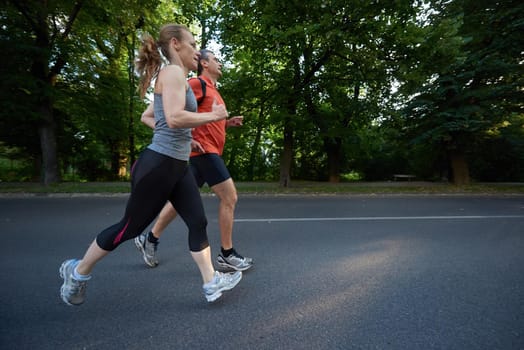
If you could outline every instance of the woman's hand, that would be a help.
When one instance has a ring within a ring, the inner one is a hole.
[[[216,100],[215,98],[212,105],[212,113],[216,116],[216,120],[214,121],[218,121],[220,120],[225,119],[228,117],[228,113],[225,107],[225,105],[216,103],[218,102]]]

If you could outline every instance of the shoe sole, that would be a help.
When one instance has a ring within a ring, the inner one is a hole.
[[[249,269],[254,265],[252,264],[250,264],[244,267],[238,267],[221,261],[217,259],[216,261],[219,266],[237,271],[245,271]]]
[[[239,283],[242,278],[242,274],[240,274],[240,276],[238,280],[231,286],[223,287],[215,292],[214,294],[208,296],[207,294],[206,296],[207,302],[209,302],[210,303],[215,301],[221,297],[223,293],[221,292],[227,291],[232,289]]]
[[[158,262],[157,264],[153,264],[149,263],[146,256],[145,252],[138,235],[134,240],[135,245],[137,248],[142,254],[143,259],[146,265],[151,268],[154,268],[158,266]]]
[[[63,262],[60,267],[59,270],[59,274],[61,278],[65,280],[65,273],[64,271],[66,263],[67,262]]]

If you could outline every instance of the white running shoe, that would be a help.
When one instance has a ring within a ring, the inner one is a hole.
[[[208,302],[213,302],[221,296],[223,291],[231,290],[239,283],[242,277],[242,272],[238,271],[231,273],[224,273],[217,271],[215,271],[213,279],[209,282],[203,285],[204,294]]]
[[[61,287],[60,292],[62,300],[68,305],[79,305],[83,303],[85,298],[85,294],[87,285],[87,281],[80,281],[73,278],[73,272],[75,268],[78,264],[79,260],[75,259],[71,259],[63,262],[59,270],[60,276],[64,281]]]

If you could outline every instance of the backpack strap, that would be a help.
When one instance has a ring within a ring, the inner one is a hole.
[[[197,101],[198,105],[200,105],[206,96],[206,83],[202,78],[198,77],[197,77],[201,84],[202,95]]]

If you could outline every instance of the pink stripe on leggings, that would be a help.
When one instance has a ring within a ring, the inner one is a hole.
[[[122,237],[128,226],[130,221],[130,219],[129,218],[125,226],[124,227],[118,234],[115,238],[113,242],[114,245],[119,244],[121,241]]]

